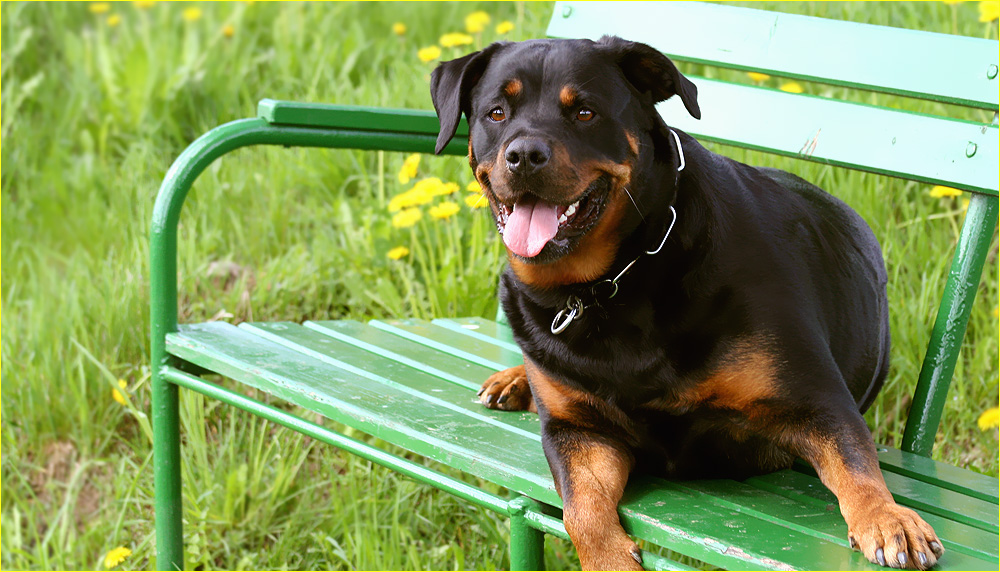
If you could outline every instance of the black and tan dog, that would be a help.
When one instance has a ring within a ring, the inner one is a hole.
[[[490,203],[510,259],[499,286],[502,304],[524,357],[524,366],[499,372],[486,381],[480,395],[486,407],[539,412],[544,449],[564,505],[564,522],[586,569],[641,569],[638,549],[621,527],[616,509],[631,470],[637,469],[671,478],[748,476],[789,467],[796,456],[808,460],[839,500],[851,543],[872,561],[894,567],[930,568],[944,550],[934,532],[915,512],[894,503],[880,472],[872,437],[860,413],[871,404],[887,373],[889,345],[885,267],[877,240],[865,222],[845,204],[798,177],[778,170],[749,167],[708,151],[689,136],[665,125],[653,105],[676,94],[693,117],[700,117],[696,87],[664,56],[648,46],[608,36],[599,40],[543,40],[500,44],[440,65],[432,74],[431,95],[441,123],[437,152],[453,137],[463,112],[470,125],[469,162]]]

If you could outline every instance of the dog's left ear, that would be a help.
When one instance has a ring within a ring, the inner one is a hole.
[[[653,47],[640,43],[627,41],[615,36],[604,36],[596,43],[599,48],[610,51],[629,82],[640,92],[650,92],[654,103],[665,100],[676,94],[680,97],[687,111],[696,119],[700,119],[701,115],[697,99],[697,87],[692,82],[682,75],[671,60]]]
[[[441,63],[432,71],[430,89],[433,104],[439,119],[440,127],[434,153],[439,155],[455,134],[463,112],[468,116],[471,112],[470,93],[482,76],[492,55],[507,42],[497,42],[480,51],[452,60]]]

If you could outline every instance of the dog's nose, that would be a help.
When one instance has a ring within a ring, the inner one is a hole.
[[[551,148],[546,142],[535,138],[518,138],[509,144],[505,154],[505,158],[508,168],[512,173],[520,175],[528,175],[544,167],[551,156]]]

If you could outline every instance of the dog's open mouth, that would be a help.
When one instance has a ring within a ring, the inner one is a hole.
[[[514,254],[524,258],[535,258],[549,243],[566,248],[570,239],[585,234],[598,220],[609,195],[611,184],[609,176],[601,176],[592,183],[578,200],[568,205],[550,203],[532,194],[525,195],[511,206],[497,200],[496,222],[506,245]]]

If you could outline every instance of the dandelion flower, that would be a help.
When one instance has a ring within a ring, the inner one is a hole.
[[[977,422],[980,429],[984,431],[992,427],[996,427],[1000,426],[1000,408],[996,407],[993,407],[982,413]]]
[[[401,36],[405,34],[407,30],[407,28],[405,24],[401,22],[397,22],[392,25],[392,32],[397,35]]]
[[[1000,18],[1000,0],[988,0],[979,2],[979,22],[991,22]]]
[[[388,251],[387,255],[390,259],[394,260],[398,260],[408,255],[410,251],[407,247],[403,246],[398,246]]]
[[[397,228],[405,228],[410,227],[417,223],[422,217],[422,212],[417,208],[407,208],[394,215],[392,221],[392,225]]]
[[[446,48],[472,44],[474,40],[469,34],[457,33],[452,33],[446,34],[440,37],[439,42],[441,46]]]
[[[466,16],[465,21],[466,30],[471,34],[482,32],[491,19],[489,15],[483,11],[477,11]]]
[[[117,402],[122,405],[126,405],[126,401],[122,393],[117,389],[113,389],[112,398]],[[122,379],[118,379],[118,387],[124,391],[127,387],[127,382]]]
[[[406,184],[416,176],[420,161],[421,156],[417,152],[408,156],[405,160],[398,174],[398,179],[401,184]]]
[[[510,21],[504,21],[496,26],[496,33],[499,35],[507,34],[514,29],[514,24]]]
[[[110,569],[118,565],[133,553],[131,550],[125,547],[117,547],[108,552],[104,559],[104,566],[106,569]]]
[[[231,38],[235,35],[235,30],[234,26],[230,24],[226,24],[221,31],[223,35],[227,38]]]
[[[111,14],[106,20],[106,24],[110,27],[115,27],[121,23],[121,16],[117,14]]]
[[[947,5],[954,5],[956,4],[965,2],[967,0],[942,0],[943,3]]]
[[[459,184],[452,182],[447,183],[443,183],[434,187],[430,192],[434,196],[440,196],[453,194],[459,190]]]
[[[429,213],[432,218],[440,220],[446,220],[459,212],[459,206],[457,203],[449,201],[445,201],[429,209]]]
[[[803,89],[799,83],[793,82],[788,82],[780,86],[781,90],[786,92],[800,94],[798,93],[803,93]]]
[[[185,21],[190,22],[196,21],[201,18],[202,14],[202,9],[195,7],[185,9],[182,13],[182,17]]]
[[[761,82],[765,81],[771,77],[767,74],[756,72],[747,72],[747,76],[754,82]]]
[[[133,4],[136,8],[143,10],[147,10],[153,7],[156,3],[155,1],[147,0],[141,1],[134,1]]]
[[[437,46],[430,46],[418,50],[417,54],[419,59],[424,62],[429,62],[438,59],[441,55],[441,49]]]
[[[929,192],[930,196],[935,198],[954,197],[962,195],[962,191],[953,188],[940,185],[935,185]]]
[[[105,2],[101,2],[97,3],[91,3],[88,8],[91,13],[96,14],[104,14],[110,11],[111,8],[109,3]]]
[[[484,207],[488,204],[487,201],[483,195],[479,193],[471,193],[465,197],[465,202],[467,206],[473,209],[476,209]]]
[[[473,180],[466,185],[466,190],[473,193],[481,193],[482,189],[478,181]]]

